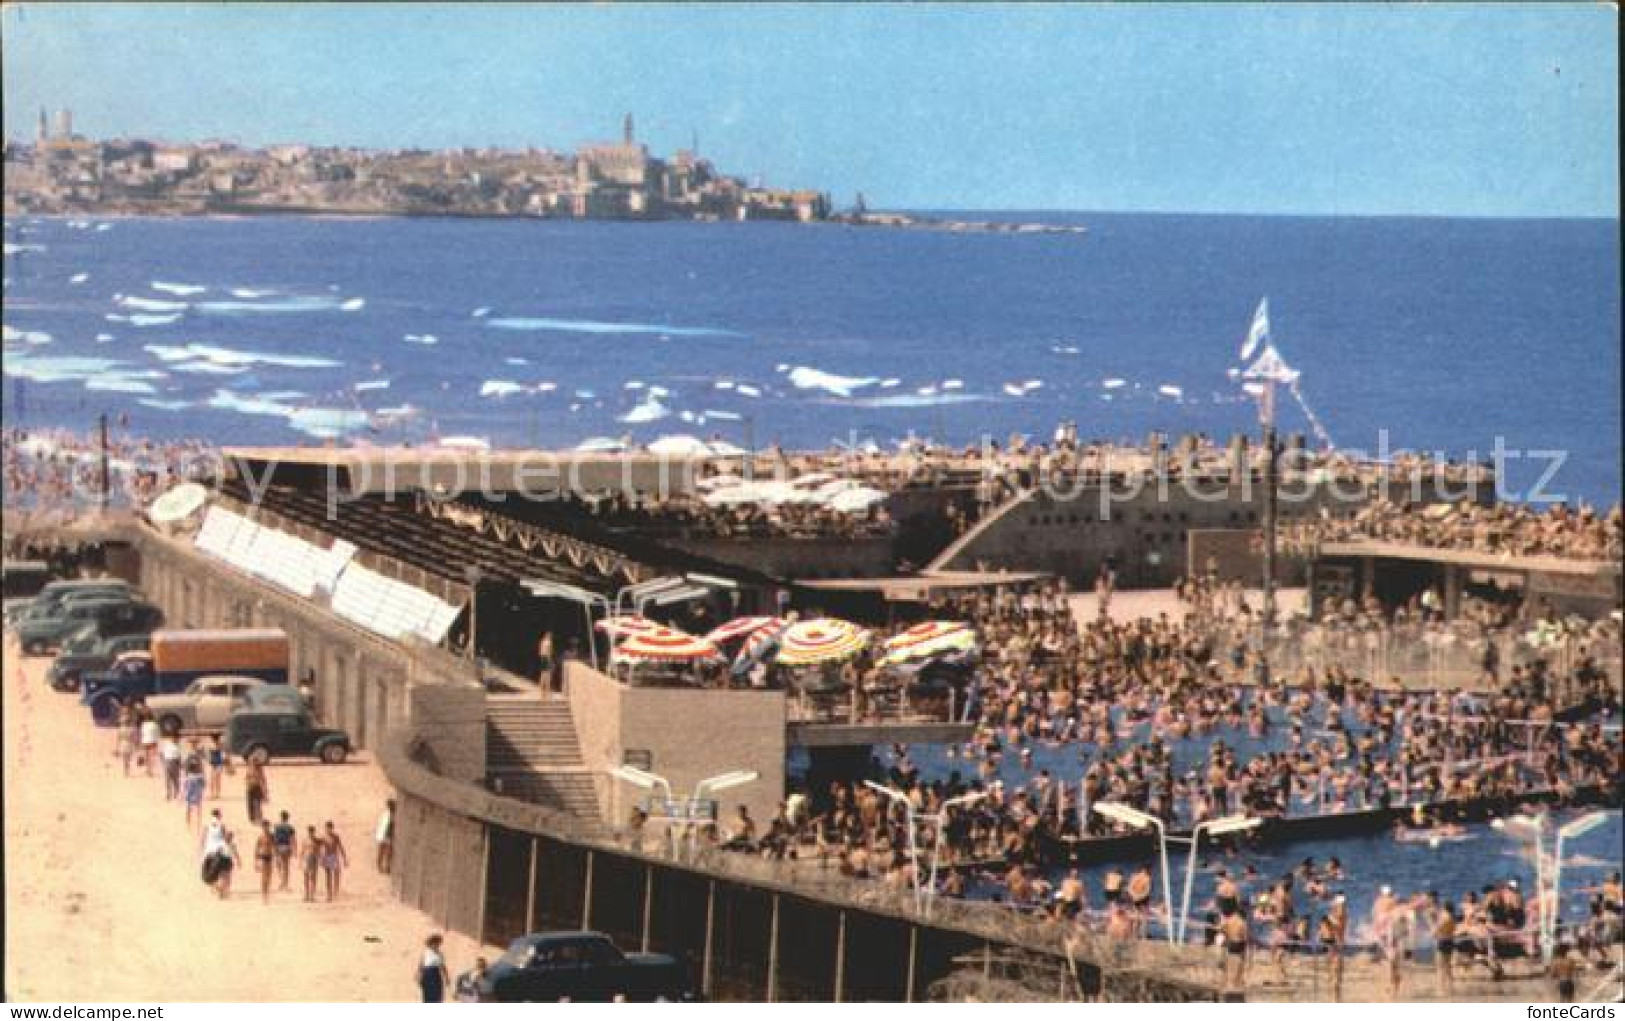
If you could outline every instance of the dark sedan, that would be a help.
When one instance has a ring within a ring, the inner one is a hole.
[[[487,974],[482,995],[494,1002],[612,1002],[618,998],[636,1002],[693,1000],[697,997],[685,965],[667,954],[623,954],[605,934],[593,932],[554,932],[528,935],[515,940]]]

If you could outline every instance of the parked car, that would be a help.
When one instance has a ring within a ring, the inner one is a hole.
[[[352,748],[350,736],[342,730],[320,727],[306,708],[254,700],[252,695],[248,703],[232,712],[226,726],[222,743],[227,753],[263,763],[275,758],[292,757],[315,757],[328,764],[339,764],[346,760]]]
[[[150,696],[145,702],[163,732],[174,735],[185,732],[222,733],[233,712],[242,705],[251,690],[266,685],[260,678],[229,675],[210,675],[194,680],[183,693]]]
[[[5,609],[5,622],[8,627],[16,626],[28,619],[36,619],[52,612],[65,600],[73,595],[97,592],[107,594],[128,594],[136,592],[125,580],[112,578],[74,579],[49,582],[31,599],[8,600]]]
[[[9,560],[0,561],[0,599],[3,603],[8,621],[15,609],[20,609],[32,601],[51,581],[51,567],[47,562],[35,560]]]
[[[687,967],[667,954],[624,954],[605,934],[585,931],[537,933],[518,938],[488,971],[481,994],[494,1002],[610,1002],[619,996],[631,1001],[686,1000],[698,998]]]
[[[64,642],[47,675],[47,681],[55,691],[78,691],[85,675],[106,672],[124,652],[147,650],[150,642],[150,634],[105,635],[94,625],[87,625]]]
[[[77,598],[64,601],[62,605],[40,617],[31,616],[17,626],[17,638],[24,655],[41,655],[55,650],[66,637],[93,623],[106,636],[149,633],[163,622],[163,612],[153,604],[132,600],[126,596],[107,596],[96,598]]]

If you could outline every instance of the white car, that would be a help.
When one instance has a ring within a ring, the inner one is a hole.
[[[229,675],[206,675],[193,681],[183,693],[148,697],[145,702],[164,733],[175,734],[190,732],[220,733],[224,731],[232,713],[244,700],[251,689],[264,686],[266,682],[252,677]]]

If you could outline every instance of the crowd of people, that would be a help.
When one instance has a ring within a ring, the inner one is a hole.
[[[860,511],[842,511],[821,503],[762,503],[742,502],[724,506],[709,506],[699,495],[683,494],[635,496],[617,491],[591,499],[576,498],[576,505],[598,523],[607,527],[633,529],[640,534],[663,538],[712,539],[790,539],[829,538],[852,539],[890,535],[897,527],[881,502]]]
[[[103,504],[102,469],[104,451],[100,435],[61,429],[6,429],[0,432],[0,453],[4,466],[4,499],[8,514],[19,513],[56,522],[68,521]],[[108,487],[105,503],[113,507],[139,507],[181,481],[212,479],[218,475],[220,464],[218,449],[200,440],[159,441],[130,435],[121,416],[116,427],[109,427],[105,451]]]
[[[332,820],[306,824],[302,835],[289,810],[279,810],[274,821],[266,807],[272,803],[272,788],[266,764],[250,758],[238,766],[215,735],[190,737],[164,730],[141,698],[122,706],[114,731],[113,756],[121,761],[124,776],[152,777],[161,783],[165,802],[182,806],[185,824],[196,839],[201,878],[221,900],[232,896],[233,877],[244,867],[244,854],[249,852],[261,900],[268,904],[275,893],[290,893],[293,875],[300,876],[303,902],[332,901],[342,896],[343,874],[351,865],[350,852]],[[374,836],[376,845],[375,868],[387,875],[393,863],[395,802],[390,799],[380,817]],[[242,772],[244,821],[241,836],[223,807],[207,807],[223,800],[224,779]]]
[[[1351,516],[1302,517],[1286,524],[1283,539],[1287,548],[1309,551],[1322,543],[1371,540],[1511,556],[1544,556],[1593,561],[1620,561],[1625,552],[1625,521],[1620,504],[1604,512],[1583,504],[1575,509],[1561,503],[1541,508],[1508,502],[1485,505],[1468,502],[1417,506],[1379,499],[1364,505]]]
[[[895,793],[852,782],[798,791],[762,826],[743,809],[708,832],[717,846],[766,856],[822,862],[846,875],[909,890],[927,879],[926,862],[911,849],[941,847],[938,894],[995,900],[1022,910],[1069,917],[1085,912],[1106,935],[1143,935],[1160,895],[1151,871],[1108,872],[1096,897],[1076,870],[1057,880],[1080,842],[1129,832],[1090,807],[1107,801],[1155,816],[1174,831],[1228,815],[1281,818],[1414,806],[1403,826],[1424,838],[1455,836],[1454,805],[1489,799],[1512,805],[1535,793],[1567,803],[1579,793],[1612,784],[1625,768],[1619,732],[1595,722],[1558,724],[1551,663],[1514,664],[1497,688],[1481,695],[1383,688],[1338,666],[1261,675],[1255,649],[1212,628],[1211,613],[1120,622],[1106,615],[1076,621],[1064,581],[1020,592],[1002,589],[943,599],[930,614],[975,624],[983,651],[964,696],[975,736],[936,761],[923,761],[929,750],[895,746],[870,777]],[[1289,905],[1309,901],[1332,917],[1344,868],[1335,863],[1265,887],[1238,923],[1228,920],[1226,889],[1266,884],[1257,874],[1221,875],[1205,924],[1227,945],[1278,947],[1303,940],[1306,915]],[[1397,932],[1444,925],[1442,911],[1453,910],[1460,944],[1483,947],[1486,907],[1471,894],[1457,906],[1433,900],[1422,915],[1396,906],[1393,926],[1374,918],[1357,936],[1379,948]],[[855,691],[874,679],[874,662],[854,658],[839,671]],[[1599,902],[1597,932],[1618,934],[1618,894]],[[1334,939],[1345,945],[1356,935],[1340,928]],[[1488,946],[1478,955],[1493,964],[1497,950]]]

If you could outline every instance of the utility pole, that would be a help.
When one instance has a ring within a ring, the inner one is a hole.
[[[1265,380],[1262,402],[1263,441],[1265,448],[1263,534],[1263,618],[1266,640],[1276,621],[1277,490],[1278,458],[1275,418],[1275,380]]]
[[[108,424],[107,415],[104,411],[99,417],[99,459],[100,503],[101,509],[105,512],[109,507],[111,492],[108,435]]]

